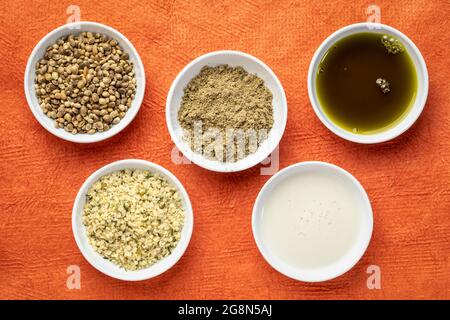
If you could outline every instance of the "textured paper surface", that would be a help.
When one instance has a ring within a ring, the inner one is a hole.
[[[148,299],[195,298],[317,299],[322,298],[450,298],[450,168],[450,95],[448,58],[450,54],[449,1],[379,1],[382,21],[406,33],[421,50],[427,63],[430,77],[430,91],[425,111],[415,126],[400,138],[382,145],[366,146],[347,142],[333,135],[317,119],[309,103],[306,84],[307,69],[314,51],[330,33],[348,24],[366,21],[367,1],[147,1],[76,1],[81,9],[81,19],[105,23],[117,29],[130,39],[140,54],[146,69],[147,87],[142,108],[133,123],[115,138],[93,145],[78,145],[60,140],[44,130],[34,118],[27,105],[23,90],[23,75],[28,57],[36,43],[47,33],[67,20],[66,8],[71,2],[17,0],[0,2],[0,99],[1,103],[0,142],[0,298],[144,298]],[[361,262],[344,276],[325,283],[307,284],[291,280],[274,271],[263,259],[256,248],[251,231],[251,210],[258,192],[268,178],[259,174],[259,167],[238,174],[221,174],[210,172],[193,165],[175,165],[171,160],[172,143],[165,124],[165,99],[171,83],[180,70],[196,56],[218,49],[233,49],[250,53],[266,62],[280,78],[287,94],[289,113],[286,131],[280,146],[280,167],[307,160],[327,161],[341,166],[356,176],[367,190],[374,208],[374,230],[372,242]],[[187,252],[175,267],[161,277],[138,283],[128,283],[108,278],[89,265],[81,255],[73,239],[71,227],[71,212],[73,201],[80,186],[93,171],[110,162],[127,158],[142,158],[162,165],[174,173],[185,186],[192,200],[195,217],[194,233]],[[366,268],[372,264],[380,266],[382,274],[381,290],[368,290]],[[69,290],[66,286],[68,265],[78,265],[81,269],[81,290]]]

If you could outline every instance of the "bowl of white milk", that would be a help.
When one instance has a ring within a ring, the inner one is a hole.
[[[294,164],[277,173],[263,186],[257,198],[253,209],[252,224],[254,238],[261,253],[267,262],[280,273],[297,280],[308,282],[326,281],[340,276],[352,268],[362,257],[370,242],[373,226],[373,214],[369,198],[359,181],[344,169],[328,163],[311,161]]]

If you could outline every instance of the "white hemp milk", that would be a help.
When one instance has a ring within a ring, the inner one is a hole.
[[[307,172],[284,178],[270,191],[263,205],[262,222],[262,237],[272,254],[294,267],[307,268],[325,267],[335,262],[349,250],[355,241],[358,234],[363,206],[362,200],[358,197],[358,193],[353,184],[338,175],[332,175],[319,172]]]

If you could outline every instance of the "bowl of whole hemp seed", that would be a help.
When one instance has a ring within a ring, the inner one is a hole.
[[[45,129],[59,138],[78,143],[89,143],[101,141],[111,137],[123,130],[135,117],[141,105],[145,89],[145,76],[143,64],[136,50],[128,39],[115,29],[99,23],[82,21],[71,23],[61,26],[47,34],[34,48],[29,58],[25,73],[24,86],[27,102],[34,116]]]

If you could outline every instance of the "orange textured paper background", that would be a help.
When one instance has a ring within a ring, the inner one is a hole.
[[[430,79],[430,91],[424,112],[414,127],[401,137],[385,144],[369,146],[347,142],[330,133],[315,116],[308,99],[306,81],[308,66],[314,51],[330,33],[348,24],[367,21],[366,8],[373,1],[147,1],[32,1],[14,0],[0,3],[0,115],[0,298],[117,299],[216,299],[305,299],[450,298],[450,89],[449,48],[450,40],[450,1],[375,1],[381,8],[381,21],[406,33],[420,49],[427,63]],[[186,64],[199,55],[219,49],[240,50],[256,56],[269,65],[280,79],[287,94],[289,113],[286,131],[280,146],[280,168],[305,160],[320,160],[337,164],[354,174],[367,190],[374,208],[374,231],[372,241],[362,260],[347,274],[326,283],[307,284],[288,279],[272,269],[261,256],[254,242],[251,230],[251,210],[258,192],[269,177],[260,175],[260,167],[233,174],[212,173],[194,165],[175,165],[171,160],[172,143],[165,124],[165,99],[173,79]],[[67,21],[66,8],[75,3],[81,8],[81,19],[104,23],[117,29],[130,39],[140,54],[146,70],[147,84],[144,102],[138,115],[128,128],[108,141],[90,145],[78,145],[58,139],[43,129],[30,112],[23,92],[23,76],[28,57],[36,43],[47,33]],[[194,207],[195,225],[191,242],[181,261],[167,273],[154,279],[137,283],[127,283],[107,277],[91,267],[81,255],[72,236],[71,223],[72,204],[80,186],[93,171],[110,162],[127,158],[142,158],[162,165],[174,173],[186,187]],[[372,264],[380,266],[382,274],[382,290],[367,290],[367,267]],[[66,288],[67,268],[70,264],[81,267],[81,290],[70,290]]]

